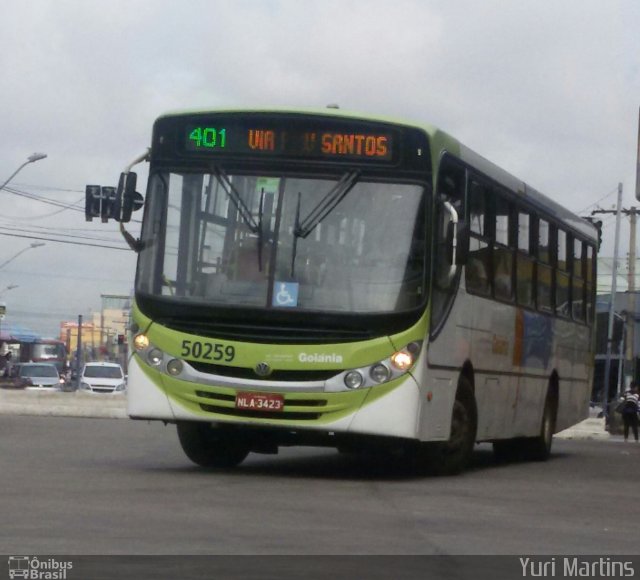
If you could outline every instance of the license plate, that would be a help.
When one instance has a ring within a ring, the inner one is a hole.
[[[236,394],[235,405],[237,409],[269,412],[282,412],[284,409],[284,396],[277,394],[269,394],[245,392],[240,392]]]

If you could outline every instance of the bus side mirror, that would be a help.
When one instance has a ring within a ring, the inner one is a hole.
[[[126,223],[130,221],[132,212],[141,208],[144,202],[142,195],[135,191],[137,180],[137,174],[132,172],[121,173],[118,186],[116,198],[117,198],[114,219],[122,223]]]

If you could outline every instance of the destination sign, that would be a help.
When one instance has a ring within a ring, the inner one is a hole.
[[[360,125],[344,123],[339,126],[324,126],[283,123],[279,127],[275,122],[270,125],[263,123],[246,123],[222,119],[220,123],[191,123],[186,125],[183,133],[182,142],[185,152],[195,152],[214,155],[233,155],[263,157],[288,157],[314,159],[379,161],[386,162],[394,160],[396,140],[393,131],[378,131],[367,129]]]

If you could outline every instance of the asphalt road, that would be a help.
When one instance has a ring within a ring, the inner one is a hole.
[[[472,469],[459,477],[441,478],[397,474],[386,466],[341,455],[332,450],[309,448],[283,449],[278,456],[251,455],[238,469],[226,471],[206,471],[192,465],[180,450],[174,426],[117,419],[91,419],[0,415],[0,554],[34,553],[75,555],[210,554],[512,554],[579,554],[602,555],[639,554],[638,516],[640,473],[640,444],[611,441],[555,440],[553,457],[546,463],[496,464],[489,445],[477,446]]]

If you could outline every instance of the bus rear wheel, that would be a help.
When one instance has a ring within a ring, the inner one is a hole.
[[[458,386],[452,413],[450,437],[448,441],[440,443],[425,443],[423,451],[427,470],[435,475],[453,475],[461,473],[469,464],[475,443],[477,427],[477,409],[473,389],[466,378],[461,377]]]
[[[546,397],[540,431],[539,435],[527,440],[527,454],[529,459],[536,461],[546,461],[550,456],[557,415],[557,399],[552,392],[549,392]]]
[[[239,465],[249,454],[250,448],[248,444],[238,440],[212,427],[209,423],[189,422],[177,422],[177,431],[181,447],[189,459],[196,464],[203,467],[229,468]]]
[[[546,461],[550,456],[557,415],[557,397],[553,391],[549,391],[546,398],[540,429],[540,435],[533,437],[527,437],[497,441],[493,443],[494,454],[499,462],[520,461]]]

